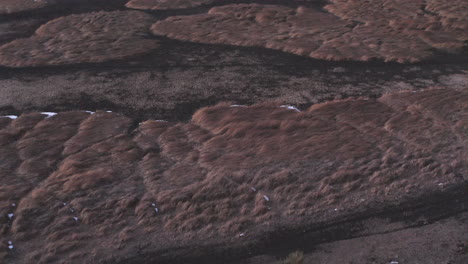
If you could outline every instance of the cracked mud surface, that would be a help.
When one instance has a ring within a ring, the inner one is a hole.
[[[0,117],[0,160],[0,263],[280,263],[291,251],[304,250],[306,263],[423,263],[465,264],[468,259],[467,189],[468,83],[466,47],[466,0],[448,1],[433,0],[408,2],[396,0],[354,1],[211,0],[187,1],[142,0],[122,1],[7,1],[0,2]]]

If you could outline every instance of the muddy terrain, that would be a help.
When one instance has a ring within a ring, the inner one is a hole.
[[[105,1],[97,0],[11,1],[0,2],[0,263],[284,263],[290,252],[303,251],[305,264],[378,263],[404,264],[408,263],[465,264],[468,260],[468,74],[466,0],[449,2],[440,0],[415,1],[273,0],[193,0],[175,1],[157,0]]]

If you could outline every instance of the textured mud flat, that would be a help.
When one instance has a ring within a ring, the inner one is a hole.
[[[467,4],[467,0],[458,0],[448,5],[442,0],[423,1],[381,0],[368,2],[335,0],[328,2],[323,8],[319,8],[314,1],[294,1],[287,6],[281,1],[275,1],[271,4],[259,3],[228,4],[224,1],[170,1],[134,0],[127,3],[127,7],[145,10],[158,10],[175,9],[190,10],[200,5],[204,6],[217,5],[204,12],[205,8],[193,11],[197,14],[178,16],[159,13],[152,14],[153,18],[170,16],[163,20],[158,21],[151,26],[151,32],[158,36],[199,43],[222,44],[273,49],[312,58],[339,61],[347,60],[362,61],[374,60],[403,62],[416,62],[435,58],[441,55],[464,53],[468,39],[467,28],[468,22],[464,16]],[[148,52],[158,47],[157,42],[145,35],[150,31],[151,16],[137,11],[121,13],[91,13],[60,17],[42,26],[31,37],[14,40],[0,47],[0,65],[11,67],[20,67],[109,61]],[[61,1],[26,1],[12,2],[0,3],[0,10],[9,13],[39,8],[45,5],[66,5]],[[121,10],[125,8],[124,3],[119,2],[112,8]],[[84,1],[88,5],[94,1]]]
[[[315,105],[301,112],[293,107],[268,104],[245,106],[223,104],[201,109],[194,114],[190,122],[182,123],[149,120],[139,124],[126,117],[112,113],[63,112],[56,115],[36,113],[23,114],[16,119],[1,118],[0,142],[1,170],[2,179],[0,213],[5,216],[2,221],[2,244],[13,243],[14,251],[5,247],[0,249],[2,259],[9,263],[59,263],[63,260],[98,263],[139,263],[157,259],[175,262],[200,258],[210,251],[212,256],[229,253],[235,258],[245,257],[250,247],[261,247],[263,240],[272,245],[280,243],[278,233],[323,229],[355,218],[364,219],[369,215],[382,213],[396,206],[401,214],[407,208],[428,206],[442,197],[466,198],[467,154],[466,148],[468,93],[449,89],[433,89],[420,92],[406,92],[387,94],[377,99],[360,98],[337,101]]]
[[[388,1],[381,0],[368,2],[356,1],[337,1],[324,7],[331,13],[326,13],[321,10],[301,6],[294,8],[277,5],[243,4],[215,7],[209,10],[207,14],[200,14],[188,16],[174,16],[153,25],[152,33],[178,39],[204,43],[228,44],[242,46],[259,46],[314,58],[332,60],[355,60],[366,61],[374,59],[403,62],[414,62],[432,57],[437,50],[448,53],[460,52],[465,45],[468,36],[465,29],[467,22],[459,12],[450,12],[456,8],[444,5],[435,0],[429,4],[426,11],[425,1]],[[462,8],[467,5],[466,0],[455,4]],[[447,19],[447,13],[451,15],[451,19]]]
[[[64,64],[68,64],[88,62],[101,62],[110,60],[121,59],[145,53],[157,47],[157,41],[146,39],[143,36],[152,20],[151,16],[136,11],[116,12],[97,12],[80,15],[73,15],[52,20],[38,28],[33,36],[29,38],[15,40],[5,45],[0,48],[0,60],[6,66],[30,66]]]
[[[466,264],[468,259],[468,227],[466,213],[468,206],[468,97],[466,0],[449,1],[433,0],[318,1],[312,0],[124,0],[18,1],[0,0],[0,263],[224,263],[279,264],[292,251],[303,250],[306,264],[365,263],[411,263]]]

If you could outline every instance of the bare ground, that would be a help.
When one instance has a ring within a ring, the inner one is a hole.
[[[316,104],[303,112],[271,103],[258,104],[249,107],[220,104],[198,110],[188,123],[168,122],[149,120],[142,123],[114,113],[65,112],[50,117],[37,113],[23,114],[18,119],[2,118],[1,149],[3,182],[2,191],[2,214],[11,216],[4,218],[2,235],[18,247],[13,252],[3,248],[3,258],[12,263],[32,262],[47,263],[67,258],[71,261],[103,263],[145,263],[155,259],[172,263],[211,260],[227,253],[232,260],[244,257],[247,252],[267,252],[275,247],[291,249],[297,243],[286,243],[303,236],[314,244],[392,228],[396,225],[411,226],[415,218],[425,216],[428,222],[463,211],[466,205],[466,125],[467,93],[463,90],[433,88],[419,92],[409,91],[386,94],[377,99],[364,98],[348,99]],[[389,217],[409,222],[403,224],[387,223]],[[367,220],[378,217],[383,223],[370,225]]]
[[[33,51],[24,61],[33,59],[43,65],[64,64],[60,66],[0,68],[0,115],[19,115],[19,119],[0,118],[0,263],[183,263],[278,263],[294,250],[305,251],[305,263],[404,263],[465,264],[468,259],[467,204],[467,84],[466,41],[456,54],[448,54],[437,48],[421,63],[386,63],[376,60],[364,62],[318,60],[262,48],[185,42],[153,35],[149,32],[135,35],[136,39],[158,44],[144,55],[122,58],[116,53],[95,64],[92,52],[73,59],[62,55],[79,50],[79,43],[90,37],[101,48],[113,43],[113,34],[92,36],[71,33],[72,39],[38,42],[39,52]],[[21,38],[24,43],[34,40],[48,21],[63,21],[91,17],[88,13],[98,11],[126,13],[125,2],[80,1],[65,5],[58,0],[47,7],[0,15],[0,46]],[[159,11],[144,10],[145,16],[162,21],[176,15],[201,16],[214,7],[235,3],[231,1],[216,1],[195,8]],[[442,1],[430,1],[422,8],[437,13],[444,27],[464,28],[466,24],[457,10],[453,15]],[[275,4],[294,9],[301,5],[325,12],[326,2],[246,0],[241,3]],[[376,14],[352,15],[354,8],[342,8],[340,0],[326,7],[337,16],[370,22]],[[21,66],[21,58],[13,54],[19,46],[10,44],[4,56],[9,56]],[[52,54],[58,63],[42,59],[51,48],[64,54]],[[36,111],[56,111],[60,114],[47,118]],[[111,110],[118,113],[98,112],[92,115],[82,110]],[[451,42],[446,37],[440,43],[428,38],[432,46]],[[292,105],[303,111],[299,112],[280,105]],[[247,107],[229,107],[233,104],[253,106]],[[113,24],[113,32],[118,33],[118,25]]]

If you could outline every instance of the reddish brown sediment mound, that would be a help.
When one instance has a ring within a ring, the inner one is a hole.
[[[452,28],[466,29],[468,22],[466,17],[468,2],[467,0],[444,1],[442,0],[416,0],[412,1],[390,0],[359,1],[357,0],[330,0],[331,4],[327,5],[325,9],[338,16],[344,19],[359,21],[367,24],[376,23],[388,23],[396,29],[406,23],[410,23],[405,26],[408,29],[419,29],[431,31],[434,30],[448,30]]]
[[[8,14],[25,11],[41,8],[47,6],[49,1],[43,0],[2,0],[0,3],[0,14]]]
[[[99,112],[91,115],[83,112],[66,112],[50,117],[36,113],[24,114],[14,120],[0,117],[0,174],[2,181],[0,188],[1,239],[0,256],[4,263],[59,263],[65,259],[85,263],[124,262],[141,258],[147,261],[179,254],[178,249],[189,249],[183,254],[191,254],[206,247],[229,248],[243,246],[277,230],[305,227],[347,218],[365,210],[378,210],[464,185],[467,180],[468,92],[445,89],[434,89],[416,93],[406,92],[385,95],[378,99],[350,99],[315,105],[303,112],[270,104],[263,104],[246,107],[233,106],[224,103],[199,110],[188,123],[174,123],[149,120],[134,128],[132,120],[118,114]],[[8,250],[8,241],[12,242],[14,249]]]
[[[111,12],[97,12],[63,17],[50,21],[37,29],[34,35],[28,38],[17,39],[0,47],[0,65],[14,67],[69,64],[91,62],[100,62],[117,59],[121,59],[147,52],[157,47],[157,41],[145,37],[149,27],[154,20],[151,16],[137,11],[115,11]]]
[[[463,48],[464,42],[468,40],[468,32],[465,30],[468,25],[468,20],[466,20],[466,13],[468,4],[468,0],[460,0],[448,2],[443,0],[432,0],[428,1],[420,0],[413,1],[391,0],[379,0],[367,2],[359,1],[331,0],[332,3],[324,8],[342,18],[348,20],[358,21],[365,24],[357,26],[354,31],[359,30],[365,36],[369,30],[388,34],[387,39],[392,40],[386,48],[383,44],[382,49],[392,50],[392,45],[399,46],[399,41],[412,43],[423,42],[411,49],[422,50],[426,44],[432,48],[447,52],[457,52]]]
[[[426,0],[426,9],[430,12],[436,13],[442,17],[441,20],[442,24],[447,27],[452,27],[459,28],[464,30],[468,29],[468,19],[467,15],[468,11],[468,1],[466,0],[440,1],[442,0]]]
[[[429,58],[437,51],[450,52],[458,52],[462,50],[468,37],[463,19],[455,9],[440,7],[440,14],[426,12],[421,1],[378,0],[369,2],[357,1],[334,0],[332,4],[325,6],[332,13],[327,13],[311,8],[302,7],[294,8],[272,5],[247,4],[229,5],[213,8],[206,14],[170,17],[153,25],[152,30],[154,34],[167,36],[172,38],[203,43],[226,44],[245,46],[259,46],[283,51],[314,58],[332,60],[355,60],[366,61],[370,59],[379,59],[387,61],[414,62]],[[466,0],[457,2],[461,8]],[[437,10],[430,4],[431,10]]]

